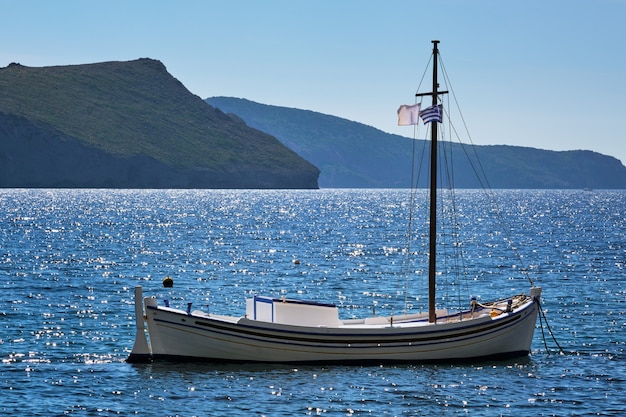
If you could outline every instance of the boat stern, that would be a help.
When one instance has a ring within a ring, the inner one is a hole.
[[[149,344],[146,336],[143,303],[142,286],[136,286],[134,292],[135,313],[136,331],[134,346],[129,356],[126,361],[129,363],[148,363],[152,361],[152,353],[150,344]]]

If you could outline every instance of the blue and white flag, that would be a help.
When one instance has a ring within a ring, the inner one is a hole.
[[[419,103],[414,105],[401,105],[398,109],[398,126],[417,125],[419,121],[419,117],[421,106]]]
[[[442,105],[431,106],[425,109],[419,113],[419,114],[422,119],[424,124],[429,123],[434,121],[441,123],[442,119]]]

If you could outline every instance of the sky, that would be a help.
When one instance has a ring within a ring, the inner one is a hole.
[[[160,60],[171,74],[202,99],[214,96],[239,97],[266,104],[310,110],[360,122],[390,133],[413,137],[413,128],[397,126],[397,106],[412,103],[431,54],[433,39],[438,39],[441,56],[475,145],[503,144],[553,150],[591,150],[626,161],[626,0],[406,0],[402,1],[346,0],[134,0],[0,0],[0,68],[13,62],[35,67],[132,60],[146,57]]]

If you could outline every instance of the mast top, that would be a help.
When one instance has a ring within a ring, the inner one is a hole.
[[[433,51],[434,56],[433,75],[433,88],[431,92],[423,93],[416,93],[415,95],[416,97],[431,96],[433,97],[433,105],[437,104],[436,96],[443,94],[447,94],[448,92],[447,90],[443,91],[438,90],[439,85],[437,81],[437,62],[438,46],[439,40],[432,40],[433,46],[434,46]]]

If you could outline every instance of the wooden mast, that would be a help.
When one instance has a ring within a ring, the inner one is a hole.
[[[436,294],[436,237],[437,229],[436,225],[437,211],[437,138],[438,125],[436,121],[431,123],[431,143],[430,166],[430,193],[429,248],[428,295],[428,300],[429,322],[432,323],[436,322],[435,294]],[[438,62],[438,40],[433,40],[433,49],[432,106],[436,106],[438,98],[438,84],[437,80]]]
[[[435,304],[436,286],[436,243],[437,223],[436,219],[437,213],[437,150],[438,146],[437,142],[438,126],[437,121],[432,121],[431,126],[430,184],[430,207],[429,230],[429,258],[428,281],[429,292],[428,293],[428,302],[429,322],[432,323],[436,322],[436,308]],[[448,91],[438,91],[438,82],[437,78],[438,72],[438,46],[439,40],[432,40],[433,46],[433,62],[432,91],[428,93],[419,93],[415,96],[432,96],[432,106],[436,106],[438,102],[438,95],[448,93]]]

